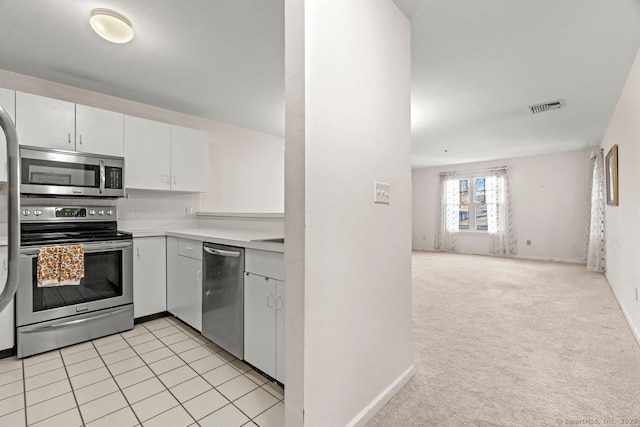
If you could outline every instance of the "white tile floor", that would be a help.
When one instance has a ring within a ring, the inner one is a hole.
[[[242,426],[283,427],[283,390],[240,361],[173,317],[167,317],[136,325],[133,330],[23,359],[11,358],[0,359],[0,426],[85,426],[89,427],[108,426],[126,427],[133,426],[222,426],[227,427]]]

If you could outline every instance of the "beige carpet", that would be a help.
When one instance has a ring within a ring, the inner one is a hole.
[[[613,419],[612,425],[623,425],[621,418],[637,419],[635,425],[640,425],[640,350],[603,275],[586,271],[582,265],[506,259],[483,256],[417,252],[413,256],[413,319],[415,376],[370,423],[368,427],[383,426],[550,426],[587,424],[589,419],[604,426],[606,419]]]

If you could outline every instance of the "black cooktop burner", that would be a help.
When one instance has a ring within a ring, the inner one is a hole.
[[[117,230],[117,222],[85,222],[81,223],[21,223],[21,246],[68,244],[113,240],[123,240],[132,238],[131,234]]]

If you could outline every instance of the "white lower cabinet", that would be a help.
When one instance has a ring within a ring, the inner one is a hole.
[[[167,310],[172,314],[197,330],[202,332],[202,242],[172,237],[167,237]]]
[[[244,292],[244,357],[247,362],[284,384],[284,280],[284,254],[272,252],[246,249]]]
[[[14,306],[13,301],[0,313],[0,351],[13,348],[14,344]],[[6,283],[7,273],[7,265],[8,261],[7,256],[7,246],[0,246],[0,293],[3,290]]]
[[[166,262],[166,248],[165,237],[146,237],[133,239],[134,250],[133,271],[134,284],[133,288],[134,302],[134,317],[137,318],[163,312],[167,310],[167,285]]]
[[[284,328],[285,308],[285,290],[283,281],[276,281],[276,358],[276,371],[275,378],[279,381],[284,384],[285,380],[284,371],[285,351],[284,340],[285,332]]]
[[[276,356],[275,345],[276,330],[275,325],[275,280],[269,278],[246,272],[244,283],[244,321],[245,325],[244,340],[244,359],[266,373],[275,377]]]

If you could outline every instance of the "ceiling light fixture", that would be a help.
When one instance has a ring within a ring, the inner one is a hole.
[[[97,34],[109,42],[121,44],[129,42],[133,38],[134,34],[131,22],[124,16],[114,11],[107,9],[98,8],[91,11],[90,25]]]

